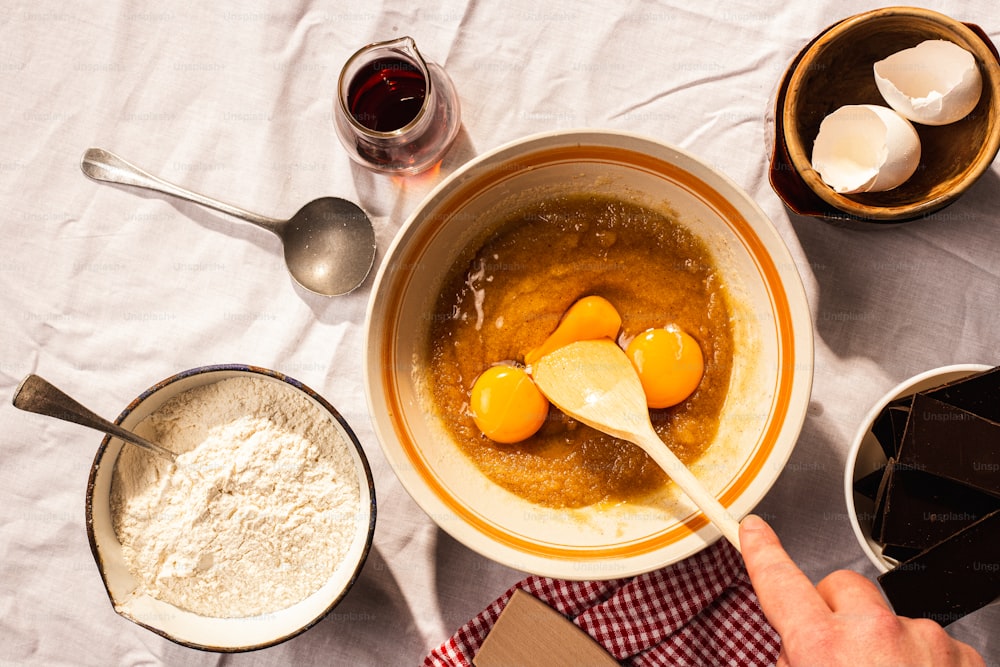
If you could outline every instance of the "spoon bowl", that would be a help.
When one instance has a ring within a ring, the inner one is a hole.
[[[632,443],[643,449],[671,478],[736,548],[740,548],[738,522],[659,438],[650,421],[645,395],[639,378],[625,353],[610,339],[576,341],[559,348],[538,360],[531,369],[532,376],[539,389],[554,405],[568,415],[589,426],[612,436]]]
[[[148,173],[111,152],[96,147],[85,152],[81,162],[82,172],[93,180],[144,188],[184,199],[250,222],[277,235],[283,244],[285,263],[293,279],[305,289],[324,296],[335,296],[349,293],[362,284],[373,266],[376,249],[375,235],[370,219],[356,204],[340,198],[324,197],[309,202],[288,220],[273,219],[209,198],[163,180]]]
[[[373,229],[367,216],[358,206],[346,200],[333,197],[324,197],[309,202],[281,227],[279,234],[283,242],[285,261],[293,278],[302,286],[316,293],[329,296],[341,295],[352,291],[364,281],[373,265],[376,246]]]

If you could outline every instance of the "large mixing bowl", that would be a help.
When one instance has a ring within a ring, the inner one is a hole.
[[[528,137],[484,154],[444,180],[410,216],[395,239],[378,274],[368,306],[365,358],[365,387],[374,425],[385,455],[407,492],[444,531],[480,554],[522,571],[568,579],[608,579],[649,571],[683,559],[718,539],[721,533],[673,485],[663,502],[557,509],[532,504],[489,480],[461,451],[443,425],[426,387],[435,380],[426,374],[429,337],[437,296],[450,269],[471,245],[477,246],[508,211],[559,195],[585,193],[611,195],[676,217],[707,245],[730,293],[735,360],[715,441],[691,468],[733,515],[741,517],[751,511],[779,476],[796,442],[809,400],[814,362],[811,320],[801,281],[789,252],[769,220],[747,195],[720,173],[681,150],[632,134],[603,131],[563,131]]]

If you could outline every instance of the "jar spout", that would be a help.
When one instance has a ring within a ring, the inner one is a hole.
[[[427,63],[421,55],[414,39],[408,35],[395,39],[371,44],[368,48],[373,51],[379,49],[387,49],[395,51],[411,58],[416,61],[416,63],[425,73],[427,70]]]

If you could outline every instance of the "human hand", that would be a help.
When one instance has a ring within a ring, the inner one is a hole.
[[[763,612],[782,640],[782,650],[777,663],[778,667],[820,666],[824,667],[911,666],[946,667],[985,667],[985,662],[973,648],[950,637],[939,624],[927,619],[913,619],[896,616],[876,585],[858,573],[842,570],[831,573],[814,587],[810,581],[785,552],[773,530],[759,517],[752,515],[743,520],[740,527],[740,541],[745,564]]]

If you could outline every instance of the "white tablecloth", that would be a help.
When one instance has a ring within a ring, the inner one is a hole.
[[[412,665],[522,575],[470,552],[436,527],[401,488],[381,454],[365,408],[360,355],[370,279],[349,297],[325,298],[302,291],[286,274],[277,238],[249,225],[165,196],[91,182],[79,170],[80,155],[91,145],[113,150],[163,178],[266,215],[287,216],[311,198],[334,194],[359,202],[373,217],[379,244],[378,262],[405,218],[440,179],[477,154],[522,136],[551,129],[589,127],[630,130],[682,147],[721,169],[750,193],[771,218],[792,252],[807,289],[817,336],[812,403],[795,454],[758,511],[773,523],[792,555],[814,580],[842,566],[875,575],[850,531],[841,488],[846,449],[860,419],[882,393],[908,375],[948,363],[1000,363],[1000,244],[996,230],[1000,204],[996,166],[957,203],[929,220],[875,233],[852,231],[788,213],[767,183],[766,113],[785,65],[813,35],[843,17],[885,4],[848,0],[720,0],[605,3],[578,0],[429,3],[382,1],[158,3],[126,0],[82,4],[43,0],[9,0],[0,19],[0,202],[0,316],[0,448],[0,665],[229,664]],[[356,586],[332,614],[302,636],[270,649],[225,658],[180,647],[115,615],[90,554],[84,523],[85,483],[100,436],[80,427],[16,411],[8,400],[22,376],[37,371],[110,419],[147,386],[185,368],[225,362],[250,363],[282,371],[313,387],[337,406],[356,431],[371,461],[378,495],[378,524],[371,555]],[[439,173],[403,180],[353,167],[333,132],[331,106],[339,70],[351,52],[368,42],[412,35],[426,58],[447,68],[462,100],[463,130]],[[948,628],[1000,666],[1000,607],[993,605]],[[1000,40],[1000,14],[992,0],[928,0],[928,7],[982,26],[995,42]]]

